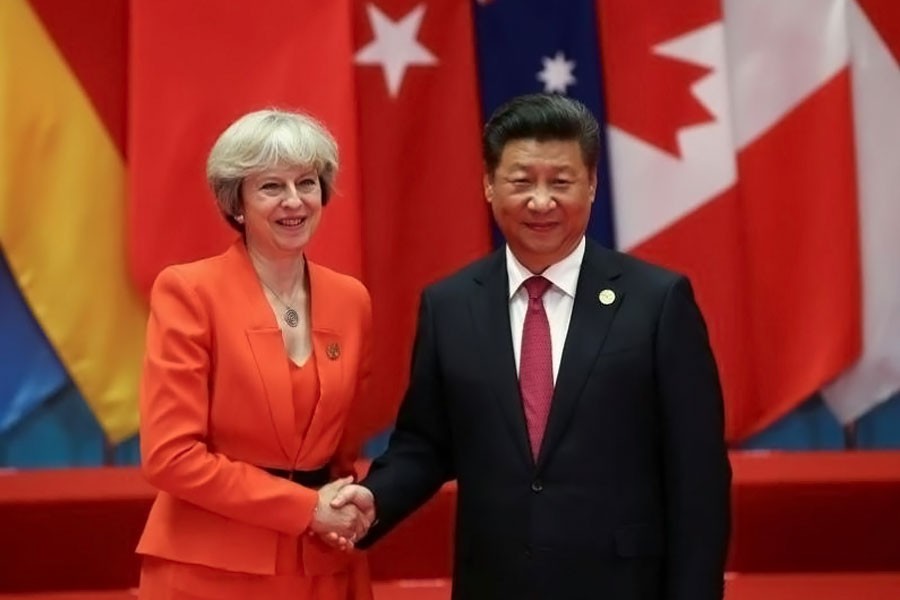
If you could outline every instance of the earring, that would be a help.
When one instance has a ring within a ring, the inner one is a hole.
[[[239,224],[244,224],[244,220],[245,220],[244,216],[241,214],[239,214],[234,216],[234,220]]]

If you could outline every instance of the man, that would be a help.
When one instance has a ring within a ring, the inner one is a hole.
[[[360,485],[343,488],[334,501],[336,508],[351,502],[377,520],[360,545],[367,547],[428,499],[450,478],[459,480],[453,597],[460,600],[496,599],[720,600],[729,527],[730,471],[723,436],[723,406],[717,372],[704,323],[685,277],[602,247],[584,238],[595,188],[599,141],[599,125],[582,104],[562,96],[541,94],[515,98],[496,111],[484,130],[485,195],[508,246],[423,291],[409,385],[389,446]]]

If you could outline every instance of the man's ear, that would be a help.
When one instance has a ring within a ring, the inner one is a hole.
[[[490,203],[493,201],[494,196],[493,183],[493,179],[491,175],[485,173],[483,177],[483,181],[484,195],[487,202]]]

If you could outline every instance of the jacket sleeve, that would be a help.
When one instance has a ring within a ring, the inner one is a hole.
[[[298,536],[309,526],[318,497],[317,492],[269,474],[256,466],[231,459],[210,447],[208,425],[210,402],[211,356],[214,344],[209,312],[192,286],[176,268],[168,268],[160,274],[151,293],[150,314],[147,330],[147,344],[140,390],[140,437],[143,473],[150,483],[161,490],[205,509],[242,522]]]
[[[372,491],[375,498],[377,522],[359,545],[367,548],[436,493],[442,484],[453,477],[451,435],[442,388],[433,311],[426,292],[422,295],[414,345],[409,385],[398,414],[397,422],[385,453],[374,461],[368,475],[361,483]]]
[[[661,405],[662,422],[666,534],[666,600],[720,600],[723,596],[723,577],[730,527],[730,488],[731,474],[724,437],[724,416],[723,401],[716,364],[708,341],[707,330],[687,279],[680,277],[669,289],[663,304],[658,327],[656,345],[657,378]]]

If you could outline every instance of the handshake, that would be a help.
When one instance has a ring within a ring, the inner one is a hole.
[[[316,535],[331,546],[343,550],[351,550],[354,544],[364,536],[376,518],[375,511],[374,496],[370,490],[353,482],[353,477],[346,477],[331,482],[319,489],[318,500],[310,527],[310,535]]]

